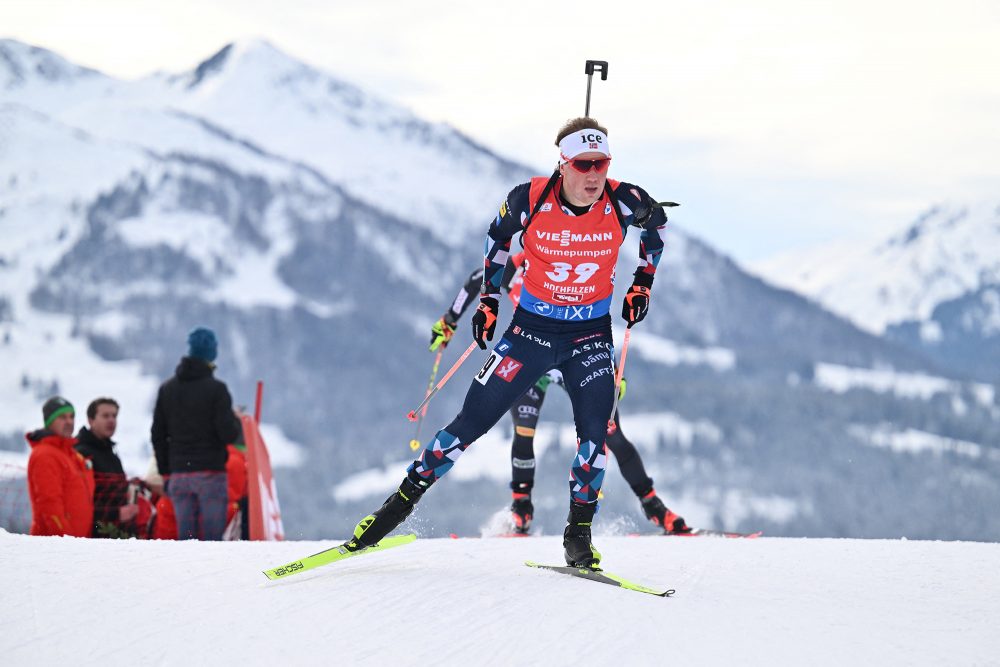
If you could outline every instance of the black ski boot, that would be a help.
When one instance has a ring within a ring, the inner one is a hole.
[[[573,501],[571,503],[567,526],[564,531],[564,538],[565,560],[570,567],[584,567],[598,570],[601,556],[591,543],[591,524],[597,508],[597,503],[583,504]]]
[[[667,508],[663,502],[655,493],[655,491],[651,491],[648,495],[640,500],[645,514],[650,521],[664,530],[667,534],[682,534],[691,533],[692,529],[687,525],[684,519]]]
[[[533,506],[530,495],[515,494],[511,506],[511,514],[515,532],[519,534],[526,534],[529,532],[533,516]]]
[[[365,517],[358,523],[354,531],[353,538],[343,545],[350,551],[358,551],[375,545],[404,521],[412,512],[415,505],[429,486],[420,479],[415,485],[409,475],[403,481],[397,491],[388,497],[382,506],[372,514]]]
[[[514,531],[519,534],[526,534],[529,532],[533,516],[533,505],[531,501],[531,496],[532,482],[511,482],[513,500],[511,506],[511,515]]]

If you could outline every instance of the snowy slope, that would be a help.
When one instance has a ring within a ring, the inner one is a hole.
[[[151,285],[149,280],[108,285],[85,279],[76,271],[70,276],[72,300],[82,304],[95,293],[107,303],[105,313],[89,303],[87,326],[82,329],[80,317],[37,307],[33,300],[38,285],[52,286],[40,277],[55,269],[92,228],[91,199],[140,173],[161,178],[170,171],[152,151],[123,141],[110,141],[19,104],[0,104],[0,261],[0,300],[8,314],[1,318],[3,343],[0,347],[0,365],[6,370],[0,381],[0,434],[17,441],[22,433],[38,426],[39,404],[54,393],[62,393],[77,402],[77,426],[85,424],[84,410],[99,383],[101,395],[115,396],[122,406],[116,439],[120,444],[119,452],[130,475],[144,473],[150,453],[148,446],[149,418],[160,378],[149,375],[138,360],[100,358],[83,333],[119,336],[135,318],[127,312],[112,312],[113,305],[123,303],[131,295],[151,290],[178,291],[179,285]],[[179,244],[216,271],[239,240],[209,217],[180,214],[165,210],[157,216],[156,224],[123,223],[119,232],[137,251],[150,246]],[[297,300],[275,275],[274,265],[286,248],[277,242],[266,252],[246,251],[234,274],[223,279],[209,298],[249,306],[272,304],[284,307]],[[238,163],[249,172],[285,178],[295,169],[261,159],[250,151],[227,144],[197,124],[161,114],[155,118],[163,132],[150,134],[205,147]],[[296,461],[297,445],[280,446],[279,461]],[[286,442],[277,427],[269,426],[276,434],[276,443]],[[74,86],[72,78],[62,77],[59,85]],[[91,74],[84,79],[87,86],[99,75]],[[272,234],[280,238],[284,231],[278,227]],[[113,118],[103,117],[113,127]]]
[[[0,346],[0,365],[5,369],[0,382],[0,423],[5,431],[16,425],[22,432],[33,426],[38,419],[24,420],[25,415],[38,416],[38,402],[54,388],[71,396],[84,396],[93,377],[102,377],[106,393],[120,398],[123,407],[117,438],[133,444],[144,441],[149,430],[145,418],[156,387],[152,379],[142,375],[138,361],[108,363],[89,349],[85,341],[73,335],[73,318],[32,309],[28,291],[18,287],[32,284],[38,275],[58,262],[80,237],[85,225],[77,212],[88,195],[107,186],[148,160],[141,152],[98,142],[91,136],[33,110],[13,104],[0,104],[0,125],[5,139],[0,146],[0,230],[4,242],[0,246],[0,300],[5,300],[13,316],[3,323],[4,345]],[[127,446],[123,454],[134,471],[145,470],[145,452]],[[103,165],[100,170],[93,169],[94,163]],[[87,405],[77,405],[80,414]]]
[[[1000,546],[994,543],[780,539],[734,540],[607,536],[595,538],[608,569],[655,587],[675,588],[675,596],[664,599],[525,568],[522,561],[559,562],[562,547],[558,538],[423,540],[396,550],[365,556],[277,582],[267,582],[260,571],[331,546],[329,542],[225,543],[110,541],[16,536],[0,531],[0,627],[0,655],[7,666],[50,664],[268,665],[272,664],[615,665],[901,665],[994,664],[1000,651],[998,579]]]
[[[930,324],[931,316],[938,305],[975,291],[984,286],[1000,284],[1000,205],[996,202],[983,202],[973,205],[947,204],[931,208],[905,230],[865,251],[848,245],[823,247],[809,253],[789,254],[755,267],[769,280],[807,295],[866,330],[881,334],[891,325],[907,321]],[[935,338],[934,327],[930,325],[924,332],[924,337]]]
[[[119,338],[135,327],[135,315],[124,306],[138,295],[201,293],[203,288],[173,281],[161,285],[150,275],[134,281],[82,279],[69,269],[76,317],[34,302],[40,288],[51,290],[49,275],[95,229],[94,202],[133,188],[140,193],[172,179],[182,185],[201,177],[200,192],[233,189],[211,169],[235,169],[244,181],[285,191],[298,186],[313,200],[298,206],[318,221],[340,215],[342,186],[329,179],[341,178],[361,194],[360,200],[390,205],[410,222],[430,228],[440,242],[454,247],[496,210],[493,201],[528,172],[499,158],[447,127],[431,126],[406,111],[299,63],[260,40],[229,46],[190,73],[125,82],[73,64],[55,53],[10,39],[0,39],[0,231],[4,239],[0,247],[0,362],[7,371],[0,387],[0,435],[12,443],[33,424],[39,402],[56,390],[75,397],[91,395],[94,378],[103,377],[104,393],[131,397],[120,423],[121,454],[134,474],[145,469],[148,416],[159,377],[135,363],[108,364],[88,347],[88,336]],[[283,199],[269,211],[250,210],[250,216],[263,216],[262,237],[247,239],[246,226],[228,225],[211,210],[184,210],[183,201],[158,202],[145,211],[115,211],[113,236],[138,255],[172,251],[175,261],[188,258],[216,283],[205,297],[210,302],[239,309],[304,307],[321,317],[343,311],[349,303],[318,303],[293,292],[278,274],[278,264],[288,256],[295,238]],[[418,261],[424,279],[416,287],[439,296],[452,287],[449,275],[436,276]],[[425,179],[432,177],[458,184],[455,192],[436,200]],[[397,266],[396,250],[375,237],[370,243]],[[386,171],[385,155],[393,155],[394,178],[374,178]],[[240,134],[245,132],[282,153],[272,153]],[[194,114],[203,110],[216,115],[216,121]],[[238,360],[247,369],[246,351]]]

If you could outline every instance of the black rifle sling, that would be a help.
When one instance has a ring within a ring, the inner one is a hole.
[[[606,179],[605,184],[605,191],[611,203],[618,221],[624,232],[626,226],[622,212],[620,210],[618,201],[614,194],[614,193],[609,184]]]
[[[533,209],[524,224],[519,240],[522,250],[524,247],[524,237],[534,217],[538,212],[559,178],[559,172],[557,168],[548,181]],[[604,188],[614,211],[620,226],[624,229],[625,225],[624,217],[620,209],[618,201],[610,185],[606,179]]]
[[[533,218],[538,213],[546,199],[551,192],[560,177],[558,167],[550,177],[547,183],[533,209],[524,224],[519,240],[520,245],[523,250],[524,247],[524,237]]]

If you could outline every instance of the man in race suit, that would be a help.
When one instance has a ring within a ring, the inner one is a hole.
[[[511,520],[515,532],[528,534],[534,515],[534,508],[531,498],[535,474],[534,437],[541,410],[548,388],[553,384],[566,388],[560,371],[552,370],[540,378],[517,399],[509,411],[515,428],[511,448],[511,487],[512,491]],[[647,474],[641,457],[634,444],[625,437],[621,429],[618,411],[614,414],[615,428],[607,430],[606,446],[615,455],[619,469],[638,499],[647,518],[667,533],[682,534],[691,532],[684,519],[666,507],[655,491],[653,481]],[[482,282],[483,268],[478,268],[472,272],[446,312],[431,328],[430,352],[446,347],[455,331],[455,325],[478,295]],[[523,281],[524,252],[510,256],[501,284],[515,308],[519,304]],[[624,394],[624,378],[619,398]]]
[[[579,445],[569,471],[570,509],[563,542],[566,562],[574,566],[597,567],[601,555],[591,543],[591,528],[606,465],[605,434],[614,399],[613,345],[610,310],[618,252],[629,226],[640,227],[640,259],[622,306],[622,315],[630,327],[646,317],[655,271],[664,246],[661,234],[667,218],[649,195],[638,186],[607,179],[611,158],[606,129],[590,118],[578,118],[568,122],[556,135],[561,159],[551,178],[536,178],[511,190],[489,228],[484,254],[484,270],[480,304],[472,320],[473,337],[483,350],[494,339],[502,278],[514,235],[521,234],[525,255],[524,283],[520,303],[509,325],[470,386],[461,413],[428,442],[399,487],[376,512],[362,519],[346,547],[354,550],[374,545],[403,521],[429,487],[445,474],[472,443],[490,429],[535,381],[550,370],[560,370],[572,404]]]

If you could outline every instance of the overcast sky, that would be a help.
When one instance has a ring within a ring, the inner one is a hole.
[[[370,0],[366,3],[325,0],[87,0],[3,0],[0,4],[0,34],[51,49],[74,61],[123,78],[136,78],[157,70],[178,71],[192,67],[230,41],[261,36],[295,57],[409,107],[428,120],[448,122],[498,152],[547,171],[555,163],[554,132],[562,122],[584,111],[587,79],[583,68],[586,59],[609,60],[609,80],[594,79],[590,112],[609,128],[613,156],[612,177],[639,183],[658,198],[682,202],[671,219],[745,263],[829,241],[867,242],[903,227],[933,203],[993,200],[1000,206],[1000,1],[981,0],[917,3],[896,0],[636,2],[531,2],[475,3],[434,0]]]

